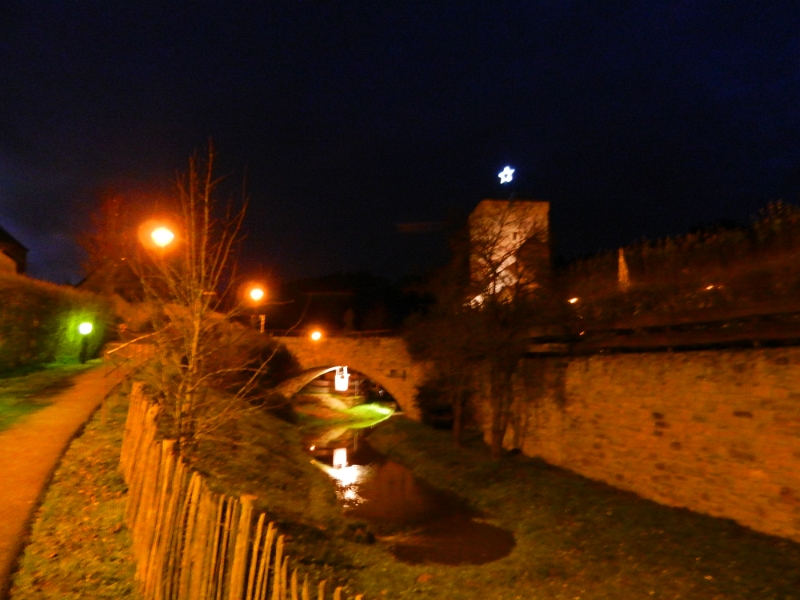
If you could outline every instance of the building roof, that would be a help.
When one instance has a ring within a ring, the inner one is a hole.
[[[29,249],[27,248],[12,236],[0,225],[0,243],[14,244],[20,247],[26,251]]]

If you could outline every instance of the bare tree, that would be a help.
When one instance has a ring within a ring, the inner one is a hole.
[[[247,198],[219,200],[221,180],[214,175],[214,148],[210,144],[206,155],[190,158],[188,171],[178,176],[174,201],[164,219],[151,221],[139,231],[143,249],[135,263],[147,295],[157,308],[153,316],[158,350],[158,369],[161,402],[173,420],[180,444],[186,445],[212,433],[220,424],[241,410],[243,397],[251,391],[264,373],[269,356],[255,352],[244,340],[254,333],[231,321],[241,310],[242,302],[236,293],[236,251],[243,236],[242,225],[247,206]],[[157,246],[149,235],[158,227],[162,227],[162,247]]]
[[[461,427],[460,418],[469,393],[482,388],[489,411],[490,446],[494,456],[500,456],[511,413],[515,383],[520,363],[526,352],[531,328],[549,315],[548,302],[551,297],[549,286],[548,204],[543,202],[484,200],[470,216],[468,240],[455,245],[454,260],[450,268],[440,273],[432,289],[437,300],[424,322],[408,335],[413,347],[423,350],[418,355],[432,362],[435,368],[436,381],[452,404],[455,419],[454,432],[458,443]]]

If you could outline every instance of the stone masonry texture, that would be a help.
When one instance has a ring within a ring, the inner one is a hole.
[[[670,506],[676,506],[719,517],[730,518],[752,529],[800,541],[800,348],[648,353],[532,358],[526,359],[516,395],[515,411],[504,444],[564,468]],[[485,402],[478,414],[488,424]]]

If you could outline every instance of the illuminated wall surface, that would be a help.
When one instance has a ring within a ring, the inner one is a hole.
[[[525,404],[518,402],[513,424],[505,441],[507,447],[520,447],[525,453],[667,505],[684,507],[714,516],[729,518],[754,529],[800,541],[800,348],[599,355],[585,357],[529,359],[526,363],[530,383]],[[485,404],[480,418],[488,424]]]

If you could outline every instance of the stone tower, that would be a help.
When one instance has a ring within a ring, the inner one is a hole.
[[[482,297],[488,294],[500,294],[507,296],[519,288],[532,289],[539,287],[550,274],[549,219],[549,202],[529,200],[503,200],[485,199],[478,204],[469,217],[470,245],[470,268],[472,283],[484,291],[474,300],[479,304],[483,302]]]

